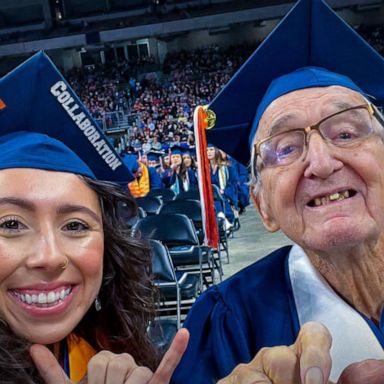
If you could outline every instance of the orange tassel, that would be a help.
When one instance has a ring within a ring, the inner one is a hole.
[[[195,110],[194,115],[194,126],[196,146],[196,150],[198,165],[198,173],[200,198],[202,209],[203,224],[205,233],[205,242],[209,247],[218,248],[219,240],[214,204],[213,194],[211,184],[210,165],[207,156],[207,143],[205,130],[208,128],[208,115],[206,109],[199,105]]]

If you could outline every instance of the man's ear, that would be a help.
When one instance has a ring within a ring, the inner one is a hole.
[[[261,217],[264,226],[267,230],[271,232],[276,232],[281,228],[275,219],[271,208],[265,198],[262,188],[259,186],[251,186],[250,194],[254,203],[254,204],[258,211]]]

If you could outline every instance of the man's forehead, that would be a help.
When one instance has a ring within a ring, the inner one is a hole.
[[[328,87],[317,87],[297,90],[284,95],[276,99],[267,107],[260,120],[256,136],[257,139],[270,135],[275,125],[286,123],[295,119],[307,117],[320,119],[324,113],[332,113],[336,110],[340,110],[352,106],[360,104],[365,102],[364,97],[356,91],[340,86],[330,86]]]

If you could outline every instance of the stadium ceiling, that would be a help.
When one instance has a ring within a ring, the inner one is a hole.
[[[216,29],[225,28],[236,23],[253,22],[281,18],[294,4],[294,0],[16,0],[0,0],[0,56],[29,53],[41,49],[54,49],[85,46],[89,40],[102,44],[123,40],[172,35],[198,29]],[[356,11],[364,11],[383,6],[384,0],[326,0],[334,9],[352,8]]]

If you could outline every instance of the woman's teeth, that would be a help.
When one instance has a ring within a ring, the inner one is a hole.
[[[21,301],[28,304],[56,304],[60,301],[62,301],[71,293],[71,288],[67,288],[59,291],[54,291],[44,292],[33,294],[24,294],[17,291],[13,291],[14,295]]]
[[[338,192],[319,198],[315,198],[314,201],[314,206],[319,206],[327,204],[332,201],[338,201],[343,200],[350,197],[350,195],[349,190],[347,190],[342,192]]]

